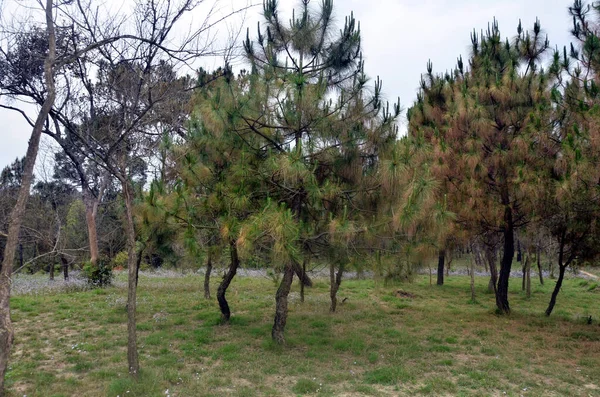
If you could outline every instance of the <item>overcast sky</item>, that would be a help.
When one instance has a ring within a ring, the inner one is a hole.
[[[431,58],[435,71],[442,72],[455,66],[458,55],[468,56],[470,43],[470,32],[487,28],[488,22],[497,17],[502,35],[513,38],[520,18],[525,28],[531,28],[536,18],[540,19],[544,31],[548,34],[552,47],[567,45],[571,39],[569,33],[572,22],[568,15],[568,8],[573,2],[568,0],[370,0],[334,0],[334,13],[339,25],[343,25],[344,17],[353,11],[355,17],[360,23],[363,41],[363,51],[366,72],[372,79],[379,75],[383,82],[384,95],[393,102],[399,96],[403,108],[409,107],[415,99],[421,74],[425,71],[427,61]],[[6,111],[0,111],[0,169],[25,154],[31,128],[22,120],[20,115]],[[256,22],[259,18],[262,7],[255,7],[249,12],[246,21],[251,33],[256,32]],[[246,4],[246,0],[220,0],[227,5],[237,6]],[[297,0],[280,0],[280,4],[289,9]]]

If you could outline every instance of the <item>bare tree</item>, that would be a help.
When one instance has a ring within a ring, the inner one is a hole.
[[[0,96],[21,97],[42,106],[34,122],[21,107],[8,103],[0,106],[21,113],[33,128],[25,161],[24,174],[17,203],[12,211],[0,277],[0,392],[3,396],[4,378],[13,337],[9,305],[10,281],[22,216],[28,199],[41,133],[49,133],[64,149],[68,143],[77,142],[77,147],[89,162],[101,167],[120,182],[126,207],[126,225],[129,260],[128,321],[128,360],[130,373],[136,376],[139,370],[135,330],[137,255],[133,208],[136,192],[131,176],[140,156],[138,149],[149,146],[133,137],[143,132],[143,126],[159,125],[163,122],[154,110],[174,96],[172,86],[157,76],[164,70],[176,71],[184,67],[190,68],[199,56],[214,54],[210,50],[213,38],[208,30],[226,17],[244,10],[237,10],[225,16],[216,17],[214,5],[208,9],[204,22],[195,30],[188,30],[176,40],[178,21],[205,2],[194,0],[151,2],[136,2],[133,15],[112,15],[97,7],[93,1],[80,0],[57,3],[47,0],[43,7],[47,32],[36,31],[35,22],[12,29],[2,29],[5,46],[1,48]],[[73,104],[83,98],[91,105],[85,119],[78,118]],[[102,98],[103,114],[96,114],[96,89]],[[103,128],[90,132],[85,123],[102,121]],[[13,58],[15,48],[31,55]],[[92,71],[106,71],[106,75],[99,73],[95,82]],[[13,59],[26,60],[26,65],[14,64]],[[85,193],[86,177],[82,177],[82,187]],[[73,84],[73,76],[78,77],[77,84]]]
[[[17,246],[21,223],[28,199],[33,177],[33,171],[38,152],[41,135],[49,113],[54,104],[56,94],[55,90],[53,69],[55,64],[56,50],[56,43],[53,14],[53,0],[46,0],[45,9],[45,14],[48,42],[48,50],[44,64],[44,74],[47,94],[40,111],[35,121],[31,137],[29,141],[22,180],[17,202],[11,214],[3,262],[0,271],[0,396],[4,396],[4,387],[5,375],[8,364],[8,360],[14,336],[14,331],[10,316],[10,292],[12,268]]]

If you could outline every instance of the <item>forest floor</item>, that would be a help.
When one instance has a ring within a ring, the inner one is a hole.
[[[469,277],[450,276],[443,287],[430,286],[428,276],[419,276],[415,282],[388,286],[369,280],[344,281],[338,296],[346,301],[335,314],[329,314],[328,281],[320,278],[306,293],[306,302],[300,303],[298,286],[295,282],[290,298],[290,312],[286,330],[287,344],[283,347],[273,344],[270,337],[276,285],[268,278],[239,277],[234,280],[227,295],[233,313],[230,325],[220,325],[217,301],[203,299],[201,274],[172,276],[142,274],[139,285],[138,342],[142,370],[138,382],[128,378],[126,359],[126,293],[123,274],[117,277],[116,287],[97,290],[54,290],[16,295],[11,299],[16,337],[7,378],[10,397],[107,396],[113,397],[280,396],[311,395],[340,396],[406,396],[419,395],[456,396],[600,396],[600,284],[595,280],[571,278],[565,282],[552,317],[543,316],[555,281],[548,279],[543,287],[533,278],[532,298],[527,299],[518,279],[511,280],[511,316],[496,316],[493,295],[487,292],[487,277],[476,277],[477,303],[470,302]],[[217,276],[210,287],[216,292]]]

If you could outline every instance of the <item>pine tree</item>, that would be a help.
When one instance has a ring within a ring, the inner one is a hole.
[[[577,260],[583,262],[595,259],[600,252],[600,246],[597,241],[597,237],[600,232],[600,154],[600,89],[597,82],[600,69],[600,38],[593,28],[595,22],[591,18],[592,12],[598,9],[598,5],[588,5],[580,0],[576,0],[570,10],[574,25],[572,32],[576,42],[568,52],[566,47],[560,52],[556,50],[550,71],[555,77],[555,83],[552,91],[555,113],[555,128],[548,134],[547,141],[552,143],[549,178],[540,210],[541,224],[556,241],[558,248],[558,263],[559,275],[545,315],[551,315],[563,282],[566,269]]]
[[[460,58],[457,67],[452,73],[436,77],[428,70],[429,81],[423,81],[423,91],[411,113],[411,119],[420,113],[420,119],[411,120],[411,125],[429,138],[434,146],[434,156],[438,159],[432,168],[436,176],[444,183],[451,209],[465,229],[479,234],[500,233],[503,238],[503,253],[496,292],[496,304],[500,312],[509,314],[508,289],[509,277],[515,250],[515,231],[528,223],[543,173],[543,160],[539,160],[544,146],[536,144],[542,134],[550,129],[547,116],[550,106],[548,75],[539,65],[540,59],[548,47],[548,41],[543,37],[540,25],[537,20],[531,32],[524,31],[520,24],[515,42],[503,41],[496,20],[480,35],[472,33],[472,54],[466,67]]]
[[[360,28],[353,16],[346,17],[343,28],[336,35],[333,19],[333,4],[331,0],[323,1],[318,10],[312,9],[307,1],[301,1],[286,26],[276,0],[266,0],[263,5],[265,28],[259,26],[256,40],[246,39],[244,47],[252,68],[250,92],[253,100],[246,102],[239,112],[247,127],[240,134],[256,134],[264,138],[267,158],[261,165],[261,174],[265,175],[269,200],[277,205],[267,203],[265,210],[274,212],[280,219],[296,226],[288,234],[294,237],[276,248],[285,250],[287,258],[282,264],[283,278],[276,295],[276,312],[272,335],[274,340],[281,343],[287,316],[287,298],[295,270],[306,256],[317,255],[329,260],[331,277],[331,311],[336,311],[337,295],[345,268],[352,262],[351,246],[361,238],[363,220],[372,216],[366,210],[369,197],[376,188],[376,167],[381,153],[395,138],[393,122],[399,111],[399,104],[391,111],[381,102],[381,82],[375,81],[374,95],[369,95],[361,52]]]

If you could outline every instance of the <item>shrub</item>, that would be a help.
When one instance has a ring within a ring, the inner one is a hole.
[[[116,268],[126,268],[128,263],[128,252],[126,251],[122,251],[118,253],[117,253],[113,259],[112,260],[112,265],[113,269]]]
[[[85,263],[83,268],[83,272],[88,283],[92,286],[102,288],[110,285],[112,281],[113,274],[111,268],[106,265],[106,261],[98,259],[97,266],[93,266],[90,262]]]

